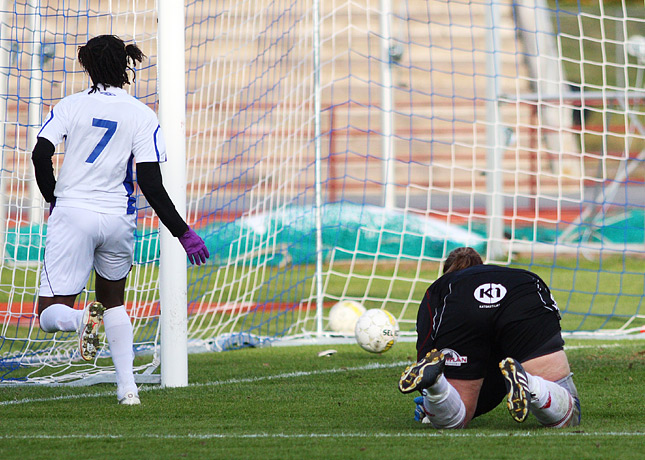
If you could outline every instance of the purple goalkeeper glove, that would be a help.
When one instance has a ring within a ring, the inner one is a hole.
[[[187,254],[188,258],[193,265],[200,265],[208,259],[210,254],[203,240],[190,228],[179,238],[179,240]]]

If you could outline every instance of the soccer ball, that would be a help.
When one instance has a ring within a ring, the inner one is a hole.
[[[363,314],[357,321],[355,329],[355,335],[358,345],[366,351],[374,353],[382,353],[390,349],[397,341],[399,334],[399,328],[397,320],[392,314],[385,310],[379,309],[370,309]]]
[[[334,332],[350,335],[354,334],[355,326],[358,320],[366,310],[360,303],[350,300],[342,300],[331,307],[329,315],[329,328]]]

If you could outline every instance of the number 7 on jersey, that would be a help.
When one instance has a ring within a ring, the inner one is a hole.
[[[93,118],[92,122],[92,126],[100,128],[103,128],[107,130],[103,136],[85,161],[85,162],[89,163],[93,163],[100,154],[105,148],[117,129],[117,122],[112,121],[103,119]]]

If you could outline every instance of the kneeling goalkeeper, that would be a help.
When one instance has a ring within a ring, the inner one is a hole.
[[[580,422],[580,403],[565,352],[561,334],[559,309],[548,288],[540,277],[526,270],[484,264],[475,249],[463,247],[450,252],[444,266],[444,274],[429,287],[420,305],[417,318],[417,362],[405,369],[399,382],[399,390],[404,393],[420,391],[422,396],[416,398],[418,419],[428,422],[438,429],[464,428],[472,419],[493,409],[506,397],[510,414],[518,422],[523,422],[531,412],[541,424],[550,427],[577,426]]]

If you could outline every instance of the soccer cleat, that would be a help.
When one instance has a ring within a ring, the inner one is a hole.
[[[531,395],[528,385],[528,378],[523,368],[520,363],[509,357],[501,361],[499,364],[500,369],[505,380],[506,386],[508,392],[507,399],[507,407],[512,418],[519,423],[523,422],[527,418],[529,410],[529,406]]]
[[[128,392],[124,397],[119,400],[119,404],[124,405],[138,405],[140,404],[140,400],[138,396],[134,393],[132,392]]]
[[[79,329],[79,349],[81,357],[86,361],[90,361],[96,357],[99,345],[98,331],[105,309],[103,305],[99,302],[93,302],[85,306]]]
[[[403,372],[400,379],[398,387],[402,393],[409,393],[416,390],[420,391],[435,384],[438,378],[443,372],[445,365],[445,356],[439,351],[435,349],[427,353],[425,357],[413,365],[408,366]]]

